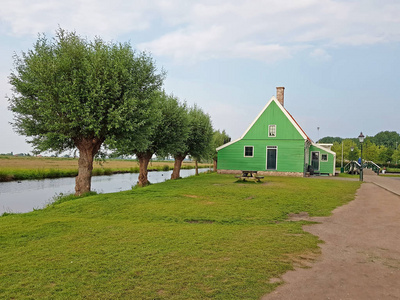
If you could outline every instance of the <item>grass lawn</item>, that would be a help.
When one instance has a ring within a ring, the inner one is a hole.
[[[358,178],[361,176],[358,174],[352,174],[344,173],[340,173],[339,172],[338,177],[349,178]]]
[[[0,299],[68,299],[72,298],[103,299],[258,299],[264,294],[272,291],[279,283],[270,283],[270,279],[278,277],[293,267],[293,262],[314,253],[319,253],[318,238],[302,230],[304,222],[292,222],[287,220],[287,214],[305,211],[314,216],[326,216],[336,207],[352,200],[360,183],[356,181],[343,181],[322,179],[266,177],[263,183],[237,183],[232,175],[221,175],[213,173],[152,185],[124,192],[89,196],[81,198],[69,197],[44,209],[25,214],[10,214],[0,217]]]
[[[388,177],[400,177],[400,174],[379,174],[379,176]]]
[[[77,176],[78,172],[78,159],[70,158],[31,157],[0,156],[0,181],[5,181],[31,179],[53,178]],[[94,162],[93,171],[93,175],[110,175],[114,173],[122,172],[139,173],[139,163],[135,160],[125,160],[109,159],[101,162]],[[174,161],[151,161],[149,165],[149,170],[169,170],[173,169]],[[184,161],[182,168],[186,169],[194,168],[194,162],[188,162]],[[209,167],[209,164],[199,164],[199,167]]]
[[[400,173],[400,168],[387,168],[386,172],[387,171],[389,173]]]

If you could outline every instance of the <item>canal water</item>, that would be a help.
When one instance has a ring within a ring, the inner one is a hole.
[[[61,194],[73,194],[75,186],[75,177],[69,177],[67,178],[35,180],[24,180],[19,182],[15,181],[9,182],[0,182],[0,216],[5,212],[19,213],[23,213],[42,208],[53,201],[55,197]],[[110,193],[128,190],[135,186],[137,182],[139,173],[126,173],[124,174],[118,174],[107,176],[92,176],[92,191],[99,193]],[[172,171],[154,171],[148,173],[148,178],[151,183],[157,183],[162,182],[170,178]],[[187,177],[195,174],[195,169],[187,170],[180,170],[180,177]],[[198,171],[203,173],[209,169],[203,168]]]

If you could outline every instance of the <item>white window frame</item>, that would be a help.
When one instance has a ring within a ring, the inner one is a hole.
[[[244,146],[244,157],[254,157],[254,146]],[[252,148],[252,156],[246,155],[246,148]]]
[[[319,155],[321,155],[320,161],[323,162],[328,162],[328,154],[323,153]],[[326,160],[323,159],[323,156],[326,156]]]
[[[278,127],[274,124],[270,124],[272,125],[268,125],[268,137],[276,137],[276,127]],[[271,135],[271,130],[273,127],[274,135]]]

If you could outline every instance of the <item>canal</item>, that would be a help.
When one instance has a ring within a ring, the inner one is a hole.
[[[73,194],[75,186],[75,177],[70,177],[66,178],[34,180],[29,180],[6,182],[0,182],[0,216],[5,212],[14,213],[22,213],[29,212],[35,209],[40,209],[53,201],[55,197],[61,194]],[[128,190],[135,186],[137,182],[139,173],[125,173],[106,176],[92,176],[92,191],[99,193],[110,193]],[[172,171],[154,171],[148,173],[148,178],[151,183],[160,183],[170,178]],[[188,170],[184,169],[180,171],[180,177],[187,177],[196,174],[194,169]],[[208,170],[206,167],[198,171],[203,172]]]

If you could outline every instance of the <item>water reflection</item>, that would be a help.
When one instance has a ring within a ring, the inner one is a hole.
[[[31,180],[26,180],[19,182],[0,182],[0,215],[5,212],[18,212],[22,213],[31,211],[35,209],[43,208],[47,204],[52,202],[53,198],[61,193],[66,194],[74,193],[75,182],[75,178],[61,178],[57,179]],[[117,192],[131,189],[136,183],[138,179],[138,174],[130,173],[124,174],[117,174],[109,176],[96,176],[92,177],[92,190],[101,193],[106,193]],[[158,172],[149,172],[148,178],[151,183],[158,183],[170,178],[172,171],[160,171]],[[191,170],[181,170],[180,177],[187,177],[195,174],[195,169]],[[199,169],[199,172],[204,172],[209,169]]]

